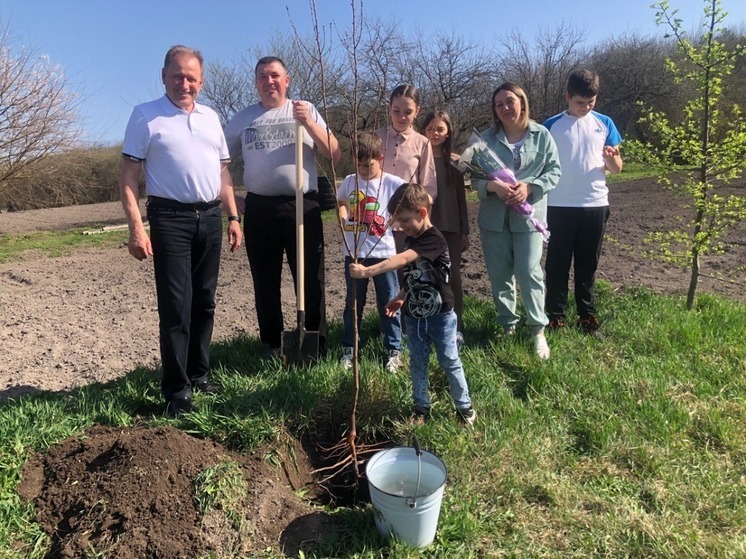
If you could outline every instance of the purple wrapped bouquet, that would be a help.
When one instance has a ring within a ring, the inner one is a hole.
[[[464,173],[469,173],[473,179],[496,180],[515,186],[518,182],[512,170],[503,163],[478,132],[474,130],[469,140],[468,146],[454,164]],[[526,201],[519,204],[509,205],[511,210],[525,217],[544,237],[545,242],[549,240],[550,233],[545,224],[535,217],[532,205]]]

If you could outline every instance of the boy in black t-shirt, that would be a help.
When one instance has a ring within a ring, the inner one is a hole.
[[[430,199],[423,186],[409,183],[399,188],[389,200],[388,210],[406,234],[403,252],[369,267],[353,263],[349,268],[351,277],[362,279],[403,268],[404,286],[395,298],[386,305],[386,312],[392,317],[402,308],[409,338],[410,370],[413,386],[414,413],[411,421],[423,424],[429,417],[430,410],[428,368],[431,341],[435,348],[440,366],[447,376],[451,394],[461,418],[470,426],[474,423],[476,415],[473,409],[456,341],[457,321],[453,308],[454,298],[449,282],[450,266],[447,244],[443,236],[429,220]]]

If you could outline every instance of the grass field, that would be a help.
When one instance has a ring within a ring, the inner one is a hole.
[[[128,240],[128,233],[127,229],[102,232],[98,234],[84,234],[85,232],[94,231],[101,226],[93,225],[86,228],[78,228],[61,231],[37,231],[26,234],[0,234],[0,264],[20,258],[25,251],[39,251],[50,257],[64,256],[79,248],[103,248],[120,246]]]
[[[428,550],[414,551],[396,543],[389,546],[377,537],[370,508],[329,510],[340,521],[340,530],[304,556],[309,557],[387,558],[568,557],[746,557],[746,306],[724,299],[702,294],[694,311],[686,312],[681,299],[654,295],[644,290],[618,294],[601,282],[598,296],[605,338],[595,341],[572,328],[550,335],[552,360],[539,363],[532,354],[528,333],[521,330],[513,340],[497,336],[492,302],[469,299],[466,307],[467,345],[462,354],[478,416],[476,427],[468,431],[456,421],[445,380],[432,362],[433,419],[417,432],[423,446],[445,460],[449,474],[436,541]],[[200,411],[178,420],[151,419],[154,424],[170,421],[187,432],[217,440],[233,449],[249,452],[264,442],[313,431],[316,418],[331,411],[343,432],[351,384],[349,376],[332,356],[311,370],[290,373],[275,365],[261,365],[258,340],[238,339],[214,346],[215,378],[229,390],[214,399],[198,399]],[[138,369],[115,383],[88,386],[72,393],[42,393],[0,405],[0,558],[44,558],[48,541],[33,520],[33,510],[15,495],[20,469],[31,450],[45,448],[94,424],[132,425],[134,410],[161,403],[156,372]],[[409,444],[412,429],[406,421],[410,406],[408,374],[386,375],[373,357],[377,347],[363,350],[360,431],[367,440],[389,439],[393,444]],[[339,324],[332,326],[330,344],[338,344]],[[363,330],[374,334],[375,319],[367,318]]]

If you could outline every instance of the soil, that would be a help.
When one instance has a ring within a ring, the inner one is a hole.
[[[91,549],[106,551],[105,557],[196,557],[211,551],[218,557],[243,544],[243,554],[280,542],[287,556],[296,556],[301,544],[332,528],[326,516],[315,513],[290,490],[307,482],[299,472],[294,481],[277,474],[260,459],[236,455],[214,443],[197,439],[170,427],[121,429],[96,427],[53,448],[46,454],[32,456],[24,469],[20,495],[35,502],[38,522],[51,537],[54,547],[48,558],[84,556]],[[115,249],[78,249],[68,256],[51,258],[33,252],[0,267],[0,341],[4,353],[0,369],[0,401],[39,391],[71,391],[86,384],[117,379],[139,366],[158,367],[157,314],[152,263],[135,261],[123,245]],[[688,285],[688,272],[642,256],[645,234],[677,226],[682,216],[691,216],[691,209],[649,178],[613,186],[607,236],[598,276],[620,291],[640,285],[661,293],[684,295]],[[225,516],[200,515],[192,499],[194,475],[226,458],[240,462],[247,485],[247,507],[252,534],[244,539]],[[257,335],[252,284],[244,251],[231,255],[224,247],[218,290],[214,341]],[[0,234],[65,229],[94,223],[112,225],[124,223],[120,205],[116,203],[0,214]],[[704,258],[700,292],[716,293],[746,302],[746,223],[741,223],[729,233],[730,245],[722,255]],[[344,281],[338,228],[331,222],[326,225],[327,315],[335,321],[341,318],[344,299]],[[490,285],[482,259],[476,216],[477,204],[470,206],[472,248],[465,254],[463,268],[465,291],[470,296],[490,298]],[[285,317],[294,317],[294,296],[288,272],[282,280]],[[291,454],[303,463],[306,459],[300,447]],[[744,183],[727,190],[744,194]]]
[[[70,438],[43,454],[33,455],[24,466],[18,492],[23,499],[34,502],[38,523],[52,541],[48,558],[72,559],[92,556],[118,559],[220,557],[249,557],[279,543],[287,556],[296,556],[301,545],[308,544],[315,536],[333,528],[327,516],[316,513],[292,492],[309,480],[309,468],[299,445],[279,454],[286,469],[278,472],[270,468],[260,452],[248,457],[238,455],[213,442],[197,439],[171,426],[153,428],[137,427],[126,429],[95,425],[83,435]],[[243,488],[233,500],[222,499],[219,506],[200,508],[194,497],[196,487],[202,487],[199,475],[212,466],[241,478]],[[234,470],[224,468],[226,464],[234,465]]]

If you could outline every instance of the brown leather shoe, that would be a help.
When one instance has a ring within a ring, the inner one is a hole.
[[[598,319],[594,316],[591,316],[586,319],[580,319],[579,322],[580,327],[584,333],[594,338],[598,339],[602,339],[603,336],[599,330],[600,326]]]

